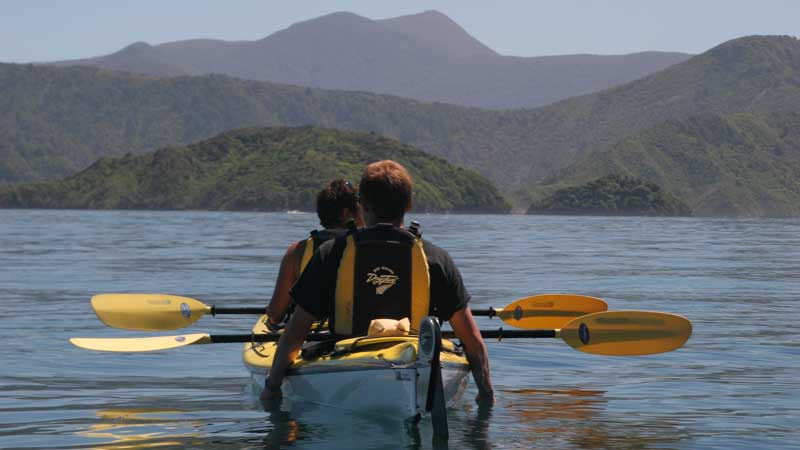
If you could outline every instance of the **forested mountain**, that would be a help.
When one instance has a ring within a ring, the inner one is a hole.
[[[182,145],[202,140],[227,130],[255,126],[294,126],[313,125],[376,132],[396,137],[442,156],[460,153],[459,146],[473,147],[492,138],[478,136],[479,130],[485,130],[488,136],[499,113],[440,104],[434,105],[389,96],[343,91],[327,91],[261,82],[244,81],[221,75],[194,77],[161,77],[114,72],[84,67],[59,68],[42,66],[0,64],[0,182],[33,180],[66,176],[86,167],[100,157],[150,151],[170,145]]]
[[[350,13],[336,13],[294,24],[261,40],[231,42],[203,39],[167,43],[154,46],[139,42],[107,56],[54,63],[58,65],[88,65],[108,69],[160,75],[183,75],[224,74],[243,79],[274,82],[328,89],[369,91],[422,100],[498,109],[536,107],[574,96],[594,92],[642,77],[687,59],[689,55],[680,53],[650,52],[611,56],[591,55],[572,55],[525,58],[500,55],[477,40],[447,16],[437,11],[382,20],[373,20]]]
[[[742,113],[724,116],[712,114],[668,121],[615,144],[609,151],[594,154],[579,163],[550,176],[542,188],[550,190],[572,184],[584,183],[602,174],[625,173],[654,182],[687,201],[697,215],[800,216],[800,112],[785,113]]]
[[[589,165],[594,157],[591,152],[603,151],[623,139],[671,119],[708,114],[730,114],[740,112],[787,112],[800,111],[800,42],[795,37],[753,36],[727,42],[687,61],[640,80],[599,93],[568,100],[532,111],[535,117],[529,117],[529,126],[534,128],[535,139],[527,145],[528,149],[548,149],[549,160],[537,160],[544,172],[532,166],[526,175],[535,182],[550,170],[567,161],[574,164],[586,156]],[[527,176],[517,171],[511,178],[517,180]],[[533,161],[520,155],[510,159]]]
[[[529,204],[529,192],[548,175],[586,158],[588,171],[596,153],[606,151],[619,142],[665,122],[712,114],[723,116],[742,112],[761,113],[788,113],[800,111],[800,43],[793,37],[753,37],[736,39],[651,76],[595,94],[574,98],[533,110],[492,111],[441,104],[430,104],[395,97],[358,92],[330,91],[240,80],[221,75],[171,78],[119,73],[89,68],[61,68],[26,65],[0,65],[0,182],[66,175],[87,166],[99,156],[139,153],[173,144],[181,145],[201,140],[228,129],[253,126],[284,126],[313,125],[375,132],[390,136],[485,175],[506,193],[514,192],[519,206]],[[664,187],[679,194],[680,190],[662,181]]]
[[[581,185],[558,189],[552,194],[530,206],[527,214],[566,214],[589,215],[627,215],[650,216],[682,216],[691,215],[691,210],[688,205],[670,193],[666,192],[658,185],[628,175],[610,174]]]
[[[0,186],[0,207],[51,208],[252,210],[267,211],[294,209],[313,210],[316,193],[329,181],[338,178],[358,180],[366,163],[383,159],[393,159],[405,165],[415,179],[414,211],[506,213],[511,207],[487,179],[472,171],[450,165],[445,161],[393,140],[373,134],[306,127],[247,129],[226,132],[207,141],[185,147],[171,147],[138,156],[129,155],[117,158],[103,158],[85,170],[65,180]]]

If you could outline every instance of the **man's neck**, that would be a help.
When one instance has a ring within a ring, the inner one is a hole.
[[[392,220],[381,220],[377,219],[368,223],[368,226],[371,226],[379,224],[390,224],[395,227],[400,228],[404,228],[403,218],[398,218],[400,219]]]

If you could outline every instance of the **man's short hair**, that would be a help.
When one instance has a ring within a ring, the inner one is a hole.
[[[342,216],[345,209],[349,209],[351,214],[356,214],[359,208],[358,201],[358,193],[356,188],[348,181],[341,179],[336,179],[318,193],[316,201],[316,210],[322,226],[326,228],[339,228],[345,225],[342,221]]]
[[[413,181],[407,170],[397,162],[390,160],[383,160],[367,165],[360,181],[359,190],[362,202],[368,206],[378,220],[392,220],[403,217],[406,211],[412,207],[413,187]]]

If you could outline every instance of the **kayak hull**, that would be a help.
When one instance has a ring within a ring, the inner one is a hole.
[[[410,337],[351,339],[337,343],[334,352],[314,358],[302,359],[298,358],[288,372],[282,387],[285,396],[291,400],[307,402],[354,413],[406,419],[413,418],[425,413],[430,371],[429,362],[417,358],[417,339]],[[443,352],[441,356],[444,391],[447,404],[451,406],[460,399],[468,383],[469,366],[464,356],[454,352]],[[244,344],[243,361],[250,372],[254,384],[260,390],[264,385],[276,347],[275,343]],[[259,321],[254,328],[254,332],[263,332],[263,321]],[[442,341],[447,343],[447,348],[454,350],[454,346],[448,341]]]

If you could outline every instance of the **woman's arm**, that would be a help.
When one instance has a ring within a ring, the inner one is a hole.
[[[278,276],[275,285],[272,297],[267,308],[267,314],[269,319],[272,324],[276,324],[281,322],[286,314],[291,302],[289,291],[299,277],[296,251],[299,244],[300,243],[296,242],[289,246],[281,262]]]

